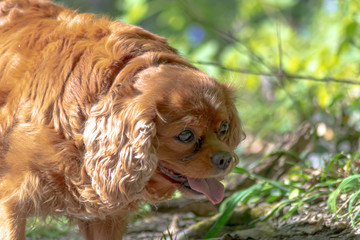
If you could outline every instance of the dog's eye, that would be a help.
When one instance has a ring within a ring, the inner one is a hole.
[[[222,137],[227,134],[229,127],[229,123],[227,121],[223,121],[220,126],[220,127],[218,131],[218,136],[221,137]]]
[[[176,135],[176,139],[180,141],[180,142],[187,143],[192,142],[195,137],[194,138],[194,133],[190,130],[186,130],[182,131],[177,137]]]

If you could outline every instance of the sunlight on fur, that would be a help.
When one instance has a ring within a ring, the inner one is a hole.
[[[38,0],[6,0],[0,2],[0,208],[0,239],[25,239],[26,217],[66,216],[72,223],[77,224],[85,239],[120,239],[126,230],[126,217],[144,201],[154,202],[166,200],[177,190],[190,197],[206,196],[214,205],[220,203],[224,196],[224,187],[220,182],[239,161],[234,151],[242,138],[241,125],[233,100],[233,89],[218,82],[185,61],[164,39],[141,28],[91,14],[81,14],[50,2]]]

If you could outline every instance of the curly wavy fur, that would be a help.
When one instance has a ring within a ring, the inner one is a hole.
[[[30,215],[44,216],[48,215],[65,214],[71,219],[78,222],[81,231],[86,239],[119,239],[125,230],[127,215],[137,207],[138,202],[144,200],[157,201],[169,198],[176,188],[192,196],[195,190],[181,188],[186,183],[185,176],[193,177],[221,179],[237,162],[232,152],[241,139],[241,128],[230,88],[215,81],[178,56],[176,50],[167,45],[166,40],[138,27],[119,22],[113,22],[92,14],[80,14],[49,2],[38,0],[5,0],[0,3],[0,225],[0,239],[24,239],[26,217]],[[185,144],[175,140],[173,131],[193,125],[197,122],[191,131],[195,135],[199,132],[198,140],[192,144]],[[225,119],[230,123],[225,137],[215,136],[219,123]],[[231,156],[217,160],[212,149],[222,153],[231,152]],[[215,133],[200,128],[201,124],[214,127]],[[191,122],[185,119],[189,116],[198,118]],[[218,116],[215,120],[209,120],[211,115]],[[175,178],[173,172],[183,177]],[[175,84],[179,90],[171,90]]]

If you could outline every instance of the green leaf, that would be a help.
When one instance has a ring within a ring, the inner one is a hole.
[[[360,190],[359,190],[353,194],[352,195],[349,201],[348,206],[348,211],[350,214],[350,219],[353,227],[357,226],[355,221],[358,216],[360,212],[360,210],[359,210],[354,214],[352,214],[355,209],[356,205],[355,207],[354,204],[360,194]],[[359,204],[358,202],[357,205]]]
[[[293,189],[290,193],[288,198],[291,199],[298,198],[300,194],[300,190],[298,188],[294,188],[296,189]]]
[[[355,174],[357,175],[350,176],[343,180],[342,181],[336,190],[329,195],[328,202],[328,206],[334,214],[335,213],[336,213],[337,208],[336,206],[336,202],[337,198],[341,191],[342,191],[346,188],[355,186],[351,184],[352,181],[360,179],[360,174]]]
[[[346,40],[342,41],[338,48],[337,53],[338,56],[342,54],[347,52],[349,50],[350,46],[349,42],[346,38]]]
[[[246,203],[249,199],[250,197],[258,194],[258,190],[262,188],[263,184],[264,183],[257,183],[249,188],[241,191],[234,194],[226,201],[222,203],[220,208],[222,212],[222,213],[217,220],[210,230],[205,236],[205,239],[212,238],[216,236],[225,225],[228,221],[232,214],[236,206],[241,202]]]
[[[289,210],[282,218],[282,219],[286,219],[287,218],[298,210],[300,206],[300,204],[296,204],[292,206],[291,206]]]
[[[337,162],[337,161],[341,159],[346,158],[346,156],[344,154],[340,153],[338,154],[332,158],[330,162],[327,165],[325,169],[322,173],[321,177],[321,181],[325,181],[326,177],[326,176],[331,168],[332,168],[333,164]]]
[[[354,22],[350,22],[347,26],[346,24],[345,31],[346,35],[349,39],[350,38],[354,37],[357,29],[358,24],[356,23],[358,22],[352,21]]]
[[[238,167],[234,167],[232,171],[234,172],[234,173],[245,174],[249,176],[252,174],[247,170],[243,168]]]

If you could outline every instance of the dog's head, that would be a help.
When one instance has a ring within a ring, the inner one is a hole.
[[[141,80],[150,84],[149,86],[144,86],[145,91],[149,90],[157,95],[158,99],[156,103],[157,116],[155,120],[157,137],[155,143],[158,161],[158,167],[147,188],[151,192],[155,192],[151,196],[163,197],[173,192],[172,189],[178,189],[187,195],[192,196],[205,195],[211,202],[216,203],[221,201],[224,193],[222,184],[218,181],[232,169],[238,162],[237,157],[233,152],[240,139],[241,130],[238,116],[233,104],[232,93],[228,87],[217,82],[207,75],[197,70],[182,67],[167,65],[145,70],[141,75]]]
[[[231,89],[191,66],[172,54],[150,54],[138,58],[128,64],[128,69],[123,70],[117,78],[107,96],[93,107],[85,128],[84,138],[87,149],[86,160],[87,172],[91,176],[93,186],[104,201],[130,200],[143,198],[154,201],[169,197],[177,189],[190,196],[205,195],[212,203],[217,203],[222,200],[224,192],[222,185],[219,181],[239,162],[233,151],[240,141],[241,137],[241,130],[240,121],[233,100]]]

